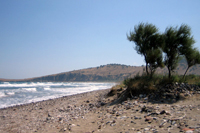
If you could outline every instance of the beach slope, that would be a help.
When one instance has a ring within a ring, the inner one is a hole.
[[[92,133],[98,132],[107,133],[112,132],[121,133],[144,132],[160,132],[164,133],[171,132],[200,132],[200,99],[199,94],[188,96],[186,98],[170,104],[166,103],[153,103],[144,98],[141,98],[129,100],[110,106],[104,104],[111,102],[116,96],[106,97],[109,91],[109,89],[105,90],[101,90],[69,96],[40,102],[17,106],[0,109],[0,133],[18,133],[16,132],[24,133],[30,132],[47,133],[67,132],[78,133]]]

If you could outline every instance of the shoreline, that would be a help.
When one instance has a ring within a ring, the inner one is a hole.
[[[0,132],[2,133],[31,132],[51,132],[48,128],[50,123],[54,125],[62,119],[66,122],[68,122],[75,118],[79,114],[78,116],[79,118],[83,116],[90,111],[88,108],[89,107],[88,103],[91,104],[96,105],[96,104],[101,97],[107,93],[110,89],[104,89],[102,90],[97,90],[68,96],[64,96],[59,98],[51,99],[42,101],[19,105],[3,108],[0,109]],[[77,107],[81,108],[81,110],[78,109],[76,110],[73,109]],[[54,130],[58,130],[56,127]],[[68,113],[67,117],[66,113]]]
[[[0,108],[0,111],[3,110],[15,108],[22,108],[26,106],[34,106],[36,104],[45,102],[49,102],[63,99],[67,99],[65,100],[72,98],[78,98],[79,96],[83,97],[81,96],[87,95],[91,93],[93,93],[98,92],[96,93],[104,91],[108,92],[110,89],[104,89],[102,90],[95,90],[87,92],[80,93],[69,95],[56,98],[49,99],[45,100],[39,101],[28,103],[16,105],[6,107],[2,108]]]
[[[11,108],[20,108],[22,105],[22,107],[25,106],[29,106],[29,104],[36,104],[42,102],[46,102],[59,99],[71,97],[77,97],[79,95],[83,95],[87,93],[95,92],[98,91],[96,92],[100,91],[109,90],[111,89],[103,89],[101,90],[96,90],[80,93],[74,94],[65,96],[57,97],[58,98],[53,98],[45,100],[33,102],[21,104],[13,105],[6,107],[0,108],[0,110]]]

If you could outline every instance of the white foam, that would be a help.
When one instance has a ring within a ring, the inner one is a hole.
[[[3,84],[0,84],[0,88],[5,87],[17,87],[24,88],[28,87],[26,88],[30,87],[29,88],[34,87],[38,87],[53,86],[59,86],[64,85],[62,86],[72,85],[70,83],[56,82],[58,83],[48,82],[29,82],[19,83],[15,83],[3,82]]]
[[[97,86],[102,85],[102,83],[88,82],[87,83],[83,82],[70,82],[66,83],[62,82],[54,82],[56,83],[52,82],[29,82],[19,83],[15,83],[3,82],[3,84],[0,84],[0,87],[17,87],[24,88],[39,87],[54,86],[54,87],[59,86]],[[106,86],[111,83],[103,83],[104,85],[102,86]]]
[[[47,87],[48,88],[44,88],[44,90],[51,90],[51,88]]]
[[[37,89],[35,88],[22,88],[22,90],[29,91],[37,91]]]
[[[34,102],[51,99],[60,97],[65,96],[82,93],[91,91],[104,89],[111,88],[116,83],[106,83],[82,82],[55,82],[57,83],[51,82],[5,82],[1,82],[0,87],[0,108],[5,107],[16,105],[29,103]]]
[[[5,94],[9,95],[14,95],[16,93],[14,92],[9,92]]]
[[[63,96],[47,96],[45,97],[40,97],[28,100],[28,102],[26,103],[36,102],[50,99],[53,99],[58,98]]]
[[[3,92],[0,92],[0,97],[5,97],[7,95]]]

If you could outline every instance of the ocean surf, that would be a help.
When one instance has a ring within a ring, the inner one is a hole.
[[[117,83],[105,83],[85,82],[0,82],[0,108],[10,107],[11,106],[24,104],[28,103],[41,101],[51,99],[77,94],[92,91],[106,89],[110,88],[116,84]]]

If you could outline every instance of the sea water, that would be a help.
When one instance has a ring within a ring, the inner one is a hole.
[[[58,98],[63,96],[67,96],[91,91],[98,90],[106,89],[110,88],[116,84],[117,83],[104,83],[84,82],[0,82],[0,108],[23,104],[40,101],[56,98]]]

